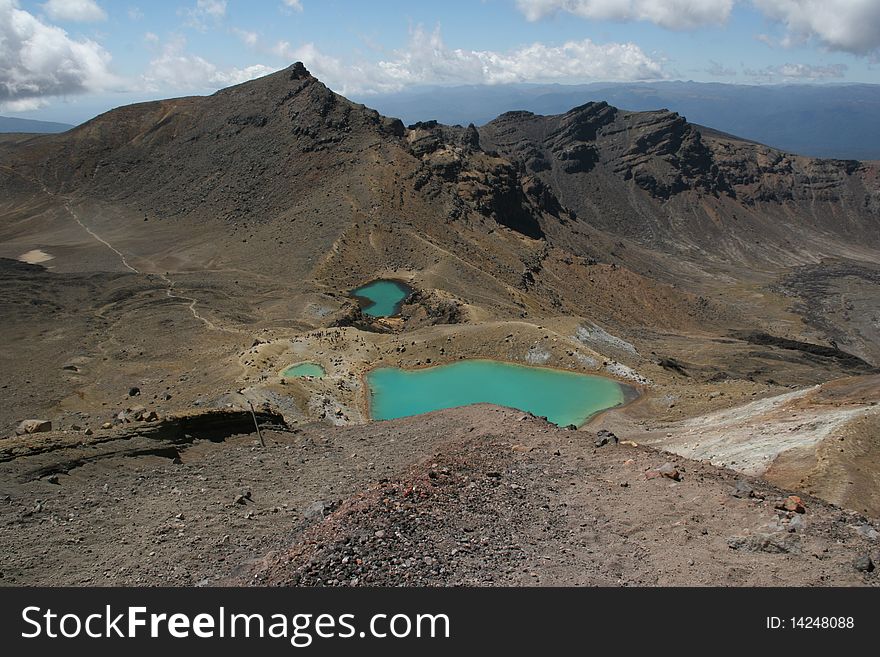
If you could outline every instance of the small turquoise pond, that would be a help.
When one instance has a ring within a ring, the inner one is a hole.
[[[622,404],[625,400],[623,386],[610,379],[548,368],[532,367],[489,360],[467,360],[447,365],[409,371],[396,368],[380,368],[370,371],[367,376],[370,392],[370,413],[374,420],[385,420],[415,415],[441,409],[484,402],[511,407],[545,417],[559,426],[580,425],[600,411]]]
[[[284,370],[282,374],[285,377],[295,378],[310,377],[314,377],[319,378],[325,376],[325,371],[322,366],[314,363],[306,362],[293,365]]]
[[[358,299],[364,314],[375,317],[389,317],[397,314],[403,302],[411,293],[412,289],[404,283],[395,280],[379,279],[351,291],[351,295]]]

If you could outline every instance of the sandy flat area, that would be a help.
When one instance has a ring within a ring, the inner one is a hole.
[[[54,259],[54,256],[51,255],[40,249],[34,249],[22,254],[18,258],[19,261],[29,264],[39,264]]]

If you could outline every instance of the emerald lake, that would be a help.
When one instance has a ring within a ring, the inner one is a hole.
[[[404,300],[411,294],[412,290],[409,286],[399,281],[384,279],[379,279],[353,290],[349,293],[358,300],[364,314],[374,317],[389,317],[397,314]]]
[[[373,420],[385,420],[415,415],[441,409],[480,403],[490,403],[514,408],[547,418],[559,426],[580,425],[598,412],[625,403],[623,386],[611,379],[549,368],[533,367],[490,360],[476,359],[417,370],[404,370],[397,368],[380,368],[370,371],[367,376],[370,392],[370,413]]]
[[[290,378],[314,377],[319,378],[325,376],[325,371],[322,366],[315,363],[305,362],[290,366],[282,372],[282,376]]]

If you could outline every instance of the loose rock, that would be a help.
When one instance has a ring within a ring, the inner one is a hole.
[[[29,419],[21,422],[15,430],[16,435],[27,435],[37,433],[52,431],[52,424],[50,420],[33,419]]]
[[[800,497],[796,495],[791,495],[776,506],[777,509],[784,510],[791,512],[801,513],[805,513],[806,511],[805,505]]]
[[[674,465],[670,462],[666,462],[656,470],[660,475],[677,481],[681,481],[681,474]]]
[[[861,572],[865,572],[869,573],[874,571],[875,567],[873,561],[869,555],[863,555],[855,560],[854,565],[855,569]]]
[[[600,447],[604,446],[608,444],[612,444],[617,445],[619,441],[618,437],[613,433],[607,430],[603,429],[597,433],[597,438],[595,442],[596,447]]]

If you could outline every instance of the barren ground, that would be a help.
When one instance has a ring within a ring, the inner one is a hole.
[[[595,447],[593,433],[566,431],[515,411],[479,405],[410,419],[337,429],[313,425],[292,433],[267,432],[265,449],[252,435],[176,447],[179,456],[132,455],[132,449],[167,448],[167,443],[134,438],[32,453],[0,464],[3,522],[0,534],[0,570],[5,584],[90,585],[132,584],[475,585],[876,585],[878,575],[857,570],[854,562],[867,554],[879,559],[876,526],[857,515],[804,495],[805,514],[776,510],[788,493],[764,482],[705,464],[626,444]],[[676,464],[680,482],[651,472],[668,461]],[[754,496],[732,497],[737,481],[749,482]],[[64,462],[69,471],[51,476],[52,465]],[[72,456],[92,459],[70,468]]]

